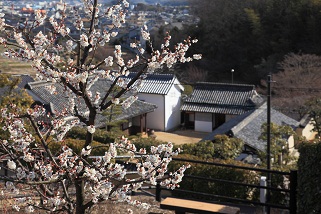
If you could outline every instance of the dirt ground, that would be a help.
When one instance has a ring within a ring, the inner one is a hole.
[[[198,132],[191,130],[176,130],[178,131],[170,132],[163,132],[155,131],[156,139],[159,140],[167,142],[171,142],[177,145],[186,144],[195,143],[199,142],[202,138],[209,134],[210,133],[202,132]]]

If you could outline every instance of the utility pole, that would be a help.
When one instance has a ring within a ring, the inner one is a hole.
[[[271,170],[271,129],[271,81],[271,75],[270,73],[267,77],[267,100],[267,169],[270,170]],[[267,177],[267,186],[268,188],[271,187],[271,174],[272,173],[268,172]],[[270,191],[271,193],[270,189],[267,189],[267,203],[270,203],[270,195],[271,197]],[[267,214],[270,214],[270,206],[267,206]]]

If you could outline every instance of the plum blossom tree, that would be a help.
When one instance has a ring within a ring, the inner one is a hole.
[[[169,188],[177,187],[187,166],[182,166],[174,172],[167,174],[167,168],[172,156],[177,154],[180,150],[174,151],[171,143],[152,147],[149,154],[143,149],[138,151],[128,139],[122,137],[118,140],[107,145],[105,155],[94,160],[89,158],[91,151],[95,149],[92,145],[97,115],[115,105],[120,105],[124,108],[128,108],[137,98],[136,94],[142,80],[146,75],[164,66],[170,67],[176,63],[183,63],[200,59],[202,55],[198,54],[188,57],[186,53],[192,43],[198,42],[196,39],[187,38],[184,42],[176,44],[174,49],[169,48],[171,36],[167,35],[159,51],[152,48],[152,53],[148,55],[144,54],[144,50],[138,42],[130,45],[137,53],[135,58],[124,61],[121,45],[116,45],[113,55],[106,56],[104,60],[97,62],[93,59],[98,47],[108,45],[112,39],[125,22],[126,10],[129,5],[126,0],[122,0],[112,6],[105,8],[96,1],[83,0],[83,9],[87,19],[81,17],[80,12],[75,8],[68,10],[67,5],[54,16],[49,17],[40,11],[36,11],[34,21],[17,26],[10,25],[4,18],[4,14],[0,14],[0,30],[4,36],[0,38],[0,43],[7,48],[6,53],[8,57],[31,61],[37,73],[37,78],[61,84],[64,88],[69,100],[64,110],[53,115],[48,114],[42,106],[23,111],[13,103],[1,110],[3,128],[10,136],[5,139],[0,139],[0,150],[2,162],[6,163],[4,168],[8,170],[12,176],[1,175],[0,179],[5,182],[3,189],[3,193],[17,194],[26,187],[36,192],[38,197],[23,197],[9,202],[14,210],[25,209],[25,212],[32,212],[39,209],[51,212],[84,213],[94,205],[108,199],[132,204],[144,208],[148,208],[147,204],[132,200],[127,193],[140,187],[144,181],[154,185],[157,181]],[[77,154],[63,143],[64,135],[75,125],[82,125],[87,129],[85,145],[82,149],[81,154]],[[139,178],[127,178],[124,165],[115,163],[114,159],[120,151],[125,152],[133,157],[139,156],[137,167]],[[91,94],[90,88],[97,80],[102,78],[111,80],[112,84],[102,93]],[[61,142],[61,153],[53,155],[48,145],[54,140]],[[67,22],[72,21],[79,34],[79,38],[72,37]],[[47,35],[40,30],[46,21],[50,22],[53,30]],[[102,18],[110,20],[112,27],[108,29],[103,28],[98,24]],[[148,30],[145,25],[141,30],[142,38],[151,44]],[[135,71],[136,76],[127,83],[123,78],[131,71]],[[51,93],[58,93],[53,85],[47,88]],[[116,93],[112,93],[116,86],[122,87]],[[79,103],[84,104],[85,110],[79,107]],[[130,92],[126,99],[119,99]]]

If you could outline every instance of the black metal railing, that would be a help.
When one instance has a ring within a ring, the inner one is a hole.
[[[284,171],[269,170],[260,168],[240,166],[211,162],[192,160],[187,159],[173,158],[173,161],[187,162],[192,163],[217,166],[229,168],[246,170],[259,172],[273,175],[288,176],[290,184],[288,188],[284,188],[272,186],[266,186],[244,183],[238,181],[228,180],[218,178],[214,178],[198,176],[187,174],[184,177],[184,179],[193,179],[198,181],[217,182],[236,185],[237,186],[243,186],[260,189],[265,189],[268,191],[284,192],[283,193],[289,194],[289,203],[285,204],[276,204],[269,201],[263,202],[234,197],[230,197],[222,195],[212,194],[207,193],[188,190],[181,188],[172,190],[162,187],[158,181],[156,188],[156,200],[161,202],[161,191],[170,191],[173,193],[184,193],[190,195],[200,196],[210,198],[214,198],[222,201],[228,201],[232,203],[243,204],[249,204],[259,206],[263,206],[267,208],[267,209],[274,208],[286,210],[289,210],[290,214],[295,214],[297,209],[296,193],[297,189],[297,171],[284,172]]]

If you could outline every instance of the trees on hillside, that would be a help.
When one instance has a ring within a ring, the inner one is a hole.
[[[248,0],[242,1],[232,0],[228,1],[220,0],[209,0],[195,1],[191,0],[191,6],[195,8],[195,15],[200,17],[200,22],[195,28],[191,29],[191,34],[196,36],[200,39],[200,43],[195,46],[196,50],[202,50],[204,58],[201,63],[202,68],[208,71],[212,81],[225,81],[230,79],[230,75],[229,71],[233,68],[237,71],[235,74],[235,80],[240,82],[253,83],[259,84],[260,79],[265,78],[268,72],[277,72],[277,68],[276,64],[282,60],[283,56],[291,52],[297,53],[300,52],[307,54],[321,54],[321,44],[319,38],[321,26],[320,1],[306,0],[287,0],[283,1],[273,0]],[[261,68],[268,68],[268,71]]]
[[[167,166],[171,159],[179,151],[174,151],[171,143],[152,147],[149,156],[144,149],[137,151],[135,147],[128,139],[121,137],[117,141],[106,144],[106,151],[104,156],[94,160],[90,159],[91,150],[98,149],[92,145],[97,115],[114,106],[120,105],[124,108],[128,108],[137,99],[136,94],[142,80],[147,73],[152,73],[163,66],[171,67],[178,62],[182,63],[202,58],[198,54],[187,56],[186,52],[195,40],[189,38],[172,49],[168,48],[171,41],[170,35],[166,37],[160,50],[152,49],[151,55],[146,55],[139,43],[133,43],[129,45],[138,52],[136,57],[129,60],[124,60],[121,46],[116,45],[113,54],[98,62],[94,60],[98,47],[106,45],[116,36],[119,28],[125,23],[126,11],[128,4],[126,0],[121,1],[117,4],[106,8],[102,7],[97,0],[85,1],[82,9],[70,8],[66,5],[53,16],[49,17],[37,10],[34,19],[26,25],[12,26],[5,21],[4,14],[0,14],[0,31],[5,32],[6,37],[0,37],[0,44],[8,47],[8,56],[30,61],[38,72],[37,78],[63,85],[64,89],[64,96],[68,96],[69,101],[62,112],[58,112],[54,115],[48,114],[42,106],[37,106],[33,109],[25,111],[14,104],[1,110],[2,121],[6,124],[2,127],[9,135],[8,139],[1,136],[0,143],[1,160],[5,163],[5,167],[13,176],[0,175],[0,179],[6,182],[3,188],[4,193],[10,192],[15,194],[27,187],[33,192],[37,193],[37,197],[26,197],[7,201],[16,211],[24,208],[26,212],[31,212],[37,209],[52,212],[84,213],[94,205],[108,199],[127,202],[142,207],[147,207],[147,205],[130,199],[127,195],[128,191],[138,189],[144,181],[155,185],[157,181],[169,188],[175,188],[181,180],[186,166],[181,167],[171,174],[167,175]],[[64,144],[63,137],[75,125],[83,125],[86,130],[85,143],[78,154]],[[139,158],[136,166],[140,176],[136,178],[128,178],[124,166],[113,161],[119,152],[133,156],[138,154]],[[102,78],[113,83],[102,92],[92,92],[91,88],[97,80]],[[60,153],[54,156],[51,151],[49,145],[53,141],[61,142]],[[47,34],[39,30],[46,20],[51,23],[53,31]],[[100,28],[100,23],[102,19],[109,20],[113,27],[106,29]],[[150,34],[144,26],[141,30],[142,38],[150,43]],[[73,23],[73,27],[79,35],[79,39],[70,35],[69,20]],[[136,75],[131,81],[125,82],[123,78],[131,71],[136,71]],[[46,89],[51,93],[57,93],[54,83]],[[123,101],[119,99],[125,95],[129,94]],[[33,130],[26,129],[28,124]],[[103,64],[107,69],[100,69]],[[121,90],[116,90],[118,84]],[[70,193],[75,192],[75,196]]]
[[[278,108],[286,114],[291,113],[293,117],[300,119],[307,113],[306,108],[307,108],[306,103],[310,100],[314,98],[320,97],[321,93],[321,88],[318,83],[321,81],[321,56],[316,55],[312,54],[300,54],[288,53],[284,58],[279,64],[278,63],[280,72],[273,74],[273,82],[271,86],[273,96],[272,101],[273,105]],[[262,85],[266,86],[266,82],[263,82]]]

